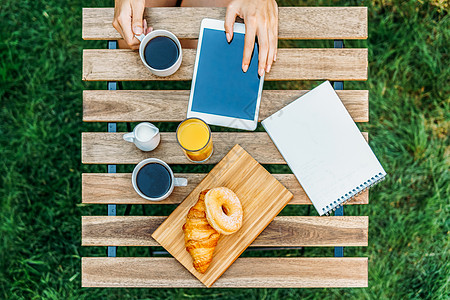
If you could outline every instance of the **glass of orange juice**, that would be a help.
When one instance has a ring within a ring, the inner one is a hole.
[[[213,145],[211,135],[211,131],[208,125],[202,120],[198,118],[187,118],[179,124],[176,133],[177,140],[179,144],[182,148],[185,154],[189,160],[193,162],[200,163],[207,161],[211,156],[213,152]]]

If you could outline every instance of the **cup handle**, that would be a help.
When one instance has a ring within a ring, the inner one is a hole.
[[[174,178],[174,186],[187,186],[188,180],[185,178]]]
[[[136,39],[137,38],[141,43],[144,38],[145,38],[145,34],[140,34],[142,35],[135,35]]]
[[[127,133],[123,135],[123,139],[128,142],[134,142],[134,137],[135,139],[134,132],[129,132],[131,133]]]

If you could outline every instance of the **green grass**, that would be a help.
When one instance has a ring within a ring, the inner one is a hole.
[[[105,247],[80,247],[80,215],[106,214],[106,206],[81,206],[80,201],[81,172],[105,172],[106,166],[83,166],[80,162],[80,136],[82,131],[106,131],[106,124],[82,124],[82,89],[105,89],[105,83],[82,83],[81,78],[81,48],[104,48],[105,42],[81,41],[81,6],[112,6],[112,1],[16,1],[6,0],[1,3],[0,18],[0,179],[0,298],[7,299],[138,299],[209,298],[258,299],[321,299],[325,297],[359,299],[449,299],[449,177],[450,75],[449,60],[450,22],[447,3],[439,0],[423,1],[376,0],[372,1],[302,1],[301,5],[364,5],[369,7],[369,40],[347,42],[350,47],[369,47],[369,81],[346,83],[346,88],[370,89],[370,122],[359,127],[370,132],[370,144],[389,174],[387,180],[372,190],[369,206],[345,208],[346,215],[369,215],[369,247],[344,249],[347,256],[369,256],[369,288],[351,289],[82,289],[80,281],[80,256],[105,256]],[[148,248],[119,248],[118,255],[148,256]],[[333,248],[306,248],[304,256],[332,256]],[[266,88],[300,88],[305,82],[267,83]],[[330,42],[283,42],[283,46],[306,45],[330,45]],[[281,214],[306,214],[306,207],[288,207]],[[128,84],[126,88],[145,87],[168,88],[163,84]],[[299,251],[275,251],[277,255],[301,255]],[[152,214],[166,213],[174,207],[152,211]],[[300,1],[280,1],[282,5],[296,5]],[[176,83],[175,88],[189,88],[189,83]],[[119,172],[129,171],[130,166],[120,166]],[[140,214],[140,207],[134,207],[131,214]],[[266,254],[244,253],[249,256]],[[118,129],[127,130],[123,124]]]

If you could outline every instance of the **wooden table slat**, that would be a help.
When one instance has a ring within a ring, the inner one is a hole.
[[[140,150],[132,143],[123,140],[123,133],[86,132],[82,134],[82,162],[86,164],[135,164],[146,158],[152,157],[161,159],[170,164],[194,164],[186,158],[181,148],[177,143],[176,138],[176,133],[172,132],[165,132],[161,133],[161,143],[156,149],[150,152],[145,152]],[[213,132],[212,136],[214,152],[207,164],[215,164],[229,152],[235,144],[239,144],[254,158],[261,164],[287,164],[266,132]],[[367,141],[368,137],[367,133],[362,133]]]
[[[183,177],[188,179],[188,185],[185,187],[176,187],[170,196],[163,201],[155,202],[144,199],[135,192],[131,183],[131,173],[82,173],[82,203],[87,204],[174,204],[181,203],[206,175],[205,173],[176,173],[175,177]],[[295,205],[311,205],[311,202],[293,174],[271,174],[278,180],[295,196],[289,203]],[[369,192],[366,191],[345,204],[368,204],[369,196]]]
[[[277,55],[277,59],[270,72],[266,74],[265,80],[322,80],[326,79],[335,81],[352,80],[367,80],[368,54],[368,49],[344,49],[322,48],[317,49],[309,48],[279,48]],[[192,80],[196,49],[183,49],[183,60],[177,72],[167,77],[154,76],[143,64],[137,51],[122,49],[115,50],[97,49],[83,49],[83,64],[82,79],[88,81],[143,81],[158,80],[162,81],[175,80]]]
[[[364,257],[326,258],[313,257],[307,258],[302,257],[288,258],[263,257],[265,258],[238,258],[233,264],[215,283],[212,287],[255,288],[283,288],[342,287],[368,287],[368,259]],[[147,257],[116,257],[112,258],[104,257],[82,257],[82,287],[155,287],[162,288],[185,287],[205,287],[202,283],[193,276],[179,263],[173,258]]]
[[[83,93],[83,121],[88,122],[135,122],[151,120],[153,122],[181,122],[186,116],[190,91],[188,90],[118,90],[114,91],[102,90],[85,90]],[[259,120],[263,120],[307,92],[307,90],[264,90],[262,95]],[[369,118],[369,92],[366,90],[338,90],[337,93],[355,122],[368,122]]]
[[[368,23],[366,7],[279,7],[279,39],[366,39]],[[185,7],[183,8],[147,8],[144,15],[150,25],[156,29],[165,29],[171,31],[180,39],[193,39],[198,38],[201,20],[205,18],[210,18],[224,20],[226,8],[199,7],[191,8]],[[120,34],[113,28],[112,24],[114,13],[114,8],[83,8],[82,38],[86,40],[112,40],[121,38]]]
[[[277,216],[250,246],[274,247],[311,246],[368,246],[368,217],[362,216],[324,217],[294,216]],[[155,231],[167,217],[155,216],[82,216],[82,246],[161,246],[150,235]]]

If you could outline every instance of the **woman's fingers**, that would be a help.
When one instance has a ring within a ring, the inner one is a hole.
[[[144,30],[144,34],[146,35],[150,33],[153,29],[153,27],[148,27],[148,25],[146,19],[143,20]]]
[[[150,33],[153,29],[153,27],[148,27],[148,25],[146,20],[145,18],[143,22],[144,24],[144,34],[146,35]]]
[[[278,6],[276,2],[273,2],[272,6],[272,10],[271,21],[272,34],[274,38],[273,42],[274,46],[274,56],[273,60],[276,61],[278,46]]]
[[[123,39],[128,46],[129,46],[127,41],[125,39],[125,34],[123,32],[122,27],[121,27],[119,22],[113,22],[113,25],[114,27],[119,33],[123,38]]]
[[[244,46],[243,55],[242,68],[243,72],[247,72],[251,59],[251,58],[253,51],[255,42],[256,28],[256,22],[252,21],[246,21]]]
[[[276,56],[278,41],[278,7],[276,2],[269,2],[269,10],[267,13],[267,20],[268,18],[267,26],[269,45],[269,47],[266,68],[266,72],[270,72],[272,65],[272,63],[276,60]]]
[[[276,61],[277,57],[278,43],[278,30],[276,29],[273,33],[274,38],[272,39],[274,39],[273,44],[274,42],[274,52],[273,61]]]
[[[136,35],[140,35],[144,33],[143,26],[143,17],[145,2],[143,1],[133,1],[131,2],[132,14],[132,30]]]
[[[235,9],[234,5],[229,5],[227,8],[226,14],[224,27],[225,27],[227,41],[230,43],[233,37],[233,30],[236,17],[238,15],[238,11]]]
[[[259,63],[258,68],[258,74],[263,77],[266,67],[266,61],[268,64],[269,40],[267,29],[267,26],[264,26],[264,24],[259,25],[258,34],[259,54],[258,59]]]
[[[139,40],[133,35],[140,35],[146,31],[146,23],[143,23],[143,14],[144,10],[145,2],[144,0],[116,0],[115,4],[113,26],[121,35],[124,40],[131,49],[139,49]]]
[[[244,19],[246,28],[244,50],[242,64],[242,68],[245,73],[248,69],[255,44],[255,37],[257,34],[259,51],[258,58],[258,75],[263,76],[265,71],[270,72],[272,64],[276,59],[277,54],[278,32],[278,6],[275,0],[235,0],[228,5],[225,21],[225,28],[227,35],[227,40],[230,42],[232,38],[233,26],[237,15]]]
[[[122,31],[122,35],[124,39],[131,49],[135,49],[134,50],[139,48],[139,41],[138,39],[134,37],[134,34],[131,29],[131,18],[119,18],[119,23]]]
[[[273,35],[272,29],[271,31],[269,28],[268,34],[269,46],[267,58],[266,68],[266,72],[270,72],[271,67],[274,60],[275,53],[276,49],[276,41],[274,44],[275,39]]]
[[[112,22],[113,27],[117,30],[122,37],[123,37],[123,33],[120,25],[117,19],[114,19],[113,24]]]

